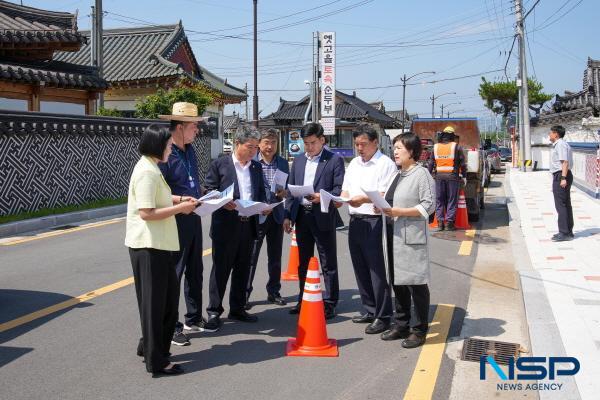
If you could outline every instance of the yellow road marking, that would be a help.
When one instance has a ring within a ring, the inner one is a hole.
[[[132,284],[134,281],[134,277],[130,277],[112,284],[81,295],[71,299],[53,305],[26,315],[4,323],[0,324],[0,333],[43,317],[97,297]],[[212,247],[203,251],[203,257],[212,253]]]
[[[0,245],[9,246],[29,242],[50,237],[56,236],[88,229],[103,226],[109,225],[123,221],[126,218],[122,217],[111,220],[88,224],[72,228],[59,231],[46,232],[30,237],[15,240],[7,242],[0,243]]]
[[[133,283],[133,277],[128,278],[112,284],[84,294],[57,304],[45,308],[18,318],[7,322],[0,325],[0,333],[18,326],[67,308],[71,307],[99,296],[129,285]]]
[[[438,304],[428,333],[426,342],[423,346],[412,377],[404,396],[404,400],[424,400],[432,398],[441,365],[442,358],[446,344],[447,335],[450,327],[455,306],[451,304]]]
[[[458,253],[458,255],[467,256],[469,256],[471,253],[473,245],[473,240],[464,240],[463,242],[462,240]],[[466,236],[472,238],[476,237],[475,236],[476,231],[475,229],[471,229],[466,231]]]

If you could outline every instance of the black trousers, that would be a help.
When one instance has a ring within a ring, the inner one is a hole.
[[[180,248],[179,257],[176,266],[176,271],[179,285],[181,285],[181,280],[185,275],[184,286],[184,297],[186,305],[185,323],[189,326],[193,324],[198,324],[202,319],[202,296],[203,274],[203,263],[202,258],[203,244],[201,218],[195,214],[186,215],[182,214],[175,215],[178,231]],[[177,330],[183,330],[183,324],[178,321],[176,327]]]
[[[336,242],[336,232],[334,229],[327,231],[320,230],[315,221],[315,215],[311,212],[307,211],[301,206],[298,212],[295,226],[299,255],[299,289],[298,302],[300,303],[302,299],[305,281],[310,258],[314,256],[314,251],[315,243],[318,251],[326,291],[323,296],[324,303],[334,306],[337,305],[339,294],[339,287]]]
[[[426,335],[428,329],[428,325],[430,301],[430,293],[427,283],[420,285],[392,285],[395,297],[395,322],[398,327],[409,329],[414,333],[420,336]],[[393,233],[393,224],[387,224],[387,252],[391,283],[394,283],[394,270],[393,266],[395,262],[402,262],[402,260],[394,260],[392,243]]]
[[[556,210],[558,214],[558,222],[559,232],[565,235],[572,234],[574,224],[572,207],[571,202],[570,190],[573,182],[573,174],[569,169],[567,176],[567,184],[565,188],[560,187],[560,180],[562,173],[561,171],[553,173],[553,179],[552,188]]]
[[[177,317],[179,297],[179,287],[175,270],[176,252],[166,251],[148,248],[134,249],[130,248],[129,252],[132,265],[136,293],[141,324],[142,338],[140,342],[145,359],[146,368],[148,372],[156,372],[166,367],[169,362],[168,355]]]
[[[247,298],[248,300],[253,290],[253,281],[257,267],[259,257],[263,242],[266,236],[267,245],[268,265],[268,271],[269,279],[266,286],[267,293],[270,295],[279,295],[281,287],[281,264],[283,240],[284,233],[282,224],[277,223],[270,213],[264,223],[259,225],[257,237],[253,244],[250,269],[250,274],[247,287]]]
[[[385,320],[390,320],[392,313],[391,291],[387,281],[383,254],[382,237],[382,216],[376,216],[365,218],[356,217],[351,215],[350,219],[348,241],[353,266],[362,303],[366,311],[377,318]]]
[[[428,330],[428,317],[430,302],[430,292],[427,284],[421,285],[393,285],[394,294],[395,294],[396,325],[405,328],[410,328],[411,331],[420,336],[425,335]],[[411,305],[415,306],[411,309]]]
[[[249,276],[250,260],[253,243],[256,235],[255,226],[252,220],[243,222],[241,220],[231,226],[229,239],[225,241],[213,241],[213,250],[212,254],[213,264],[210,276],[209,289],[209,304],[206,311],[210,315],[221,315],[224,310],[222,303],[229,278],[231,274],[231,283],[229,297],[230,312],[243,312],[246,301],[246,292]]]

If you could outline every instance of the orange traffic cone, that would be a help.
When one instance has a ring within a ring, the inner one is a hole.
[[[295,281],[299,280],[298,272],[299,264],[299,251],[297,246],[295,229],[292,234],[290,249],[289,255],[288,268],[286,272],[282,272],[281,279],[285,281]]]
[[[429,224],[429,227],[432,228],[437,228],[438,226],[438,222],[437,217],[434,211],[434,218],[433,222]]]
[[[337,357],[339,354],[336,339],[328,339],[325,320],[324,307],[322,296],[318,263],[316,258],[312,257],[309,263],[300,311],[297,333],[297,337],[288,339],[286,351],[286,355],[291,356]]]
[[[457,211],[455,222],[455,227],[461,229],[470,229],[468,218],[468,214],[467,210],[465,194],[463,189],[460,189],[458,202]]]

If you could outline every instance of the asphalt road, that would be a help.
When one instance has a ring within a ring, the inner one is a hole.
[[[433,399],[448,398],[452,381],[454,362],[446,356],[433,339],[421,349],[407,350],[400,347],[400,341],[384,342],[379,337],[364,334],[364,325],[354,324],[349,318],[362,310],[347,246],[347,231],[338,231],[337,238],[341,298],[337,310],[338,316],[327,324],[329,337],[338,339],[339,358],[301,358],[285,356],[286,340],[296,335],[296,316],[288,314],[289,306],[281,307],[266,303],[266,250],[264,245],[254,285],[252,312],[260,318],[257,324],[226,321],[220,332],[191,334],[192,345],[180,348],[172,345],[172,361],[184,363],[187,373],[181,376],[152,379],[135,353],[140,331],[134,288],[125,281],[124,286],[99,295],[95,291],[133,276],[124,244],[124,222],[120,220],[99,226],[0,246],[0,328],[0,367],[0,399],[117,399],[188,398],[223,399],[400,399],[410,390],[422,393],[433,392]],[[462,241],[470,239],[462,232],[454,234],[433,234],[430,241],[432,274],[430,321],[434,316],[439,304],[455,305],[450,324],[433,323],[450,337],[459,334],[469,294],[470,277],[477,251],[476,241],[469,255],[458,255]],[[38,318],[32,313],[87,293],[90,299]],[[297,292],[297,282],[283,282],[282,293],[292,304]],[[204,256],[204,295],[206,303],[208,278],[212,264],[211,255]],[[204,249],[211,248],[208,236],[209,219],[204,220]],[[283,260],[285,268],[290,240],[287,235]],[[21,316],[30,316],[31,322],[14,321]],[[442,362],[438,371],[435,361],[438,352]],[[343,218],[347,220],[347,211],[342,211]],[[184,312],[182,299],[179,312]]]

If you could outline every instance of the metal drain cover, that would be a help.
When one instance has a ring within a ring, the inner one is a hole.
[[[50,230],[60,231],[62,230],[66,230],[78,227],[77,225],[63,225],[61,226],[50,228]]]
[[[482,355],[483,356],[492,356],[498,364],[508,364],[509,358],[512,357],[517,360],[519,354],[520,344],[515,343],[469,338],[464,341],[461,357],[461,360],[479,362]]]

